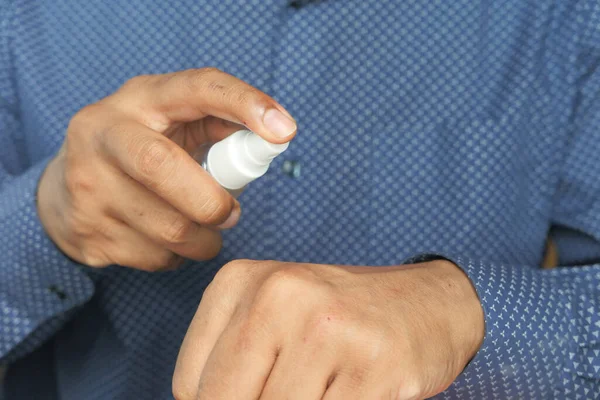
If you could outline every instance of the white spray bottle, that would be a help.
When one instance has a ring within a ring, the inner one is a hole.
[[[258,135],[248,130],[241,130],[216,143],[209,148],[203,160],[202,165],[222,187],[229,191],[235,197],[239,196],[247,184],[264,175],[267,171],[272,160],[288,148],[289,143],[279,144],[270,143]]]

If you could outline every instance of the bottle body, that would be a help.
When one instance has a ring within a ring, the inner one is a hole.
[[[210,150],[211,147],[207,147],[201,163],[201,165],[209,174],[214,175],[211,171],[210,165],[208,162],[208,154]],[[221,185],[224,189],[228,191],[232,196],[233,197],[237,199],[242,193],[246,186],[243,187],[238,189],[232,189],[225,187]]]
[[[270,143],[253,132],[247,130],[243,130],[234,133],[221,141],[201,149],[195,158],[200,160],[202,167],[224,188],[235,197],[239,196],[248,184],[266,173],[273,159],[287,149],[289,143],[279,144]]]

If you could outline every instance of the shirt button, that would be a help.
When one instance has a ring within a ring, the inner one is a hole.
[[[299,161],[290,160],[286,160],[282,165],[282,169],[285,174],[292,178],[299,178],[301,174],[301,165]]]
[[[52,285],[48,287],[48,291],[52,293],[59,299],[62,301],[67,299],[67,294],[55,285]]]

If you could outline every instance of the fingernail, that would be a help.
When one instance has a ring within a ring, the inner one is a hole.
[[[267,110],[263,118],[263,122],[266,128],[270,131],[276,136],[282,138],[288,137],[295,132],[297,128],[295,121],[288,117],[280,111],[274,108],[270,108],[272,109]]]
[[[238,202],[236,205],[233,209],[226,221],[219,225],[218,226],[219,229],[227,229],[231,228],[236,225],[240,218],[241,214],[241,209]]]

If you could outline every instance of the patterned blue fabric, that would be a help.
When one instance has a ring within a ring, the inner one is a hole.
[[[464,0],[440,1],[346,0],[297,1],[279,0],[192,0],[148,1],[0,0],[0,363],[10,364],[6,385],[7,399],[167,399],[178,348],[207,283],[227,260],[243,258],[366,265],[371,266],[397,264],[410,257],[438,255],[454,260],[474,281],[485,310],[486,332],[483,348],[441,399],[600,399],[600,269],[597,249],[600,238],[600,8],[599,0]],[[131,76],[215,65],[274,95],[299,120],[299,136],[264,178],[252,184],[240,199],[245,213],[239,226],[226,233],[223,251],[214,261],[188,264],[182,271],[151,274],[115,267],[99,271],[77,265],[63,256],[45,235],[36,215],[35,192],[40,173],[61,144],[70,117],[80,108],[111,93]],[[553,225],[569,231],[570,264],[552,271],[539,270],[547,234]],[[293,179],[281,169],[285,160],[299,163],[302,175]],[[573,265],[584,259],[588,266]]]

